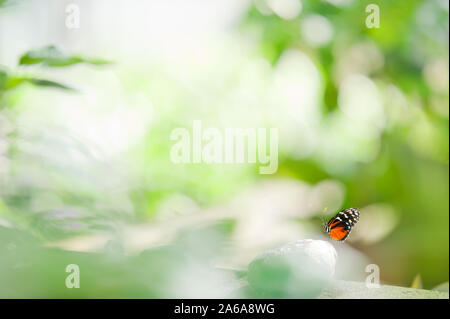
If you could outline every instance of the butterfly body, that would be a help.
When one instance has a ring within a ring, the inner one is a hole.
[[[351,231],[354,225],[359,221],[360,215],[359,211],[354,208],[348,208],[336,214],[328,223],[324,224],[324,229],[333,240],[343,241],[347,238]]]

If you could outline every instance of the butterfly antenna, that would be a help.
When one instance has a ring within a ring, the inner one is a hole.
[[[320,216],[321,222],[324,230],[326,230],[327,223],[326,220],[324,216]]]

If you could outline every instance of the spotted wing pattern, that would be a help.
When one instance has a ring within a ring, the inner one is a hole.
[[[323,226],[325,230],[333,240],[344,241],[349,235],[354,225],[359,221],[360,215],[359,211],[354,208],[348,208],[336,214],[328,223]]]

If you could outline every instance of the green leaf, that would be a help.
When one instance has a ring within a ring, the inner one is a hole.
[[[7,76],[6,80],[4,83],[3,88],[5,91],[13,88],[23,83],[26,79],[27,78],[16,76]]]
[[[0,70],[0,93],[6,86],[6,84],[8,80],[8,76],[6,72],[7,71]]]
[[[2,6],[5,7],[11,4],[12,3],[7,3],[10,1],[8,0],[0,0],[0,9]]]
[[[68,86],[64,84],[50,80],[30,77],[22,76],[6,76],[4,80],[2,80],[2,74],[0,71],[0,90],[4,90],[4,91],[12,89],[26,82],[40,87],[49,87],[54,88],[71,91],[75,91],[75,89]]]
[[[110,64],[111,62],[103,59],[95,58],[84,58],[79,56],[73,55],[67,55],[59,50],[54,46],[48,46],[41,49],[29,51],[22,55],[19,61],[19,65],[28,65],[41,64],[52,67],[61,67],[68,66],[81,63],[85,63],[95,65],[99,65]]]
[[[75,89],[60,83],[54,81],[43,79],[27,79],[27,81],[34,85],[39,86],[56,88],[66,90],[75,91]]]

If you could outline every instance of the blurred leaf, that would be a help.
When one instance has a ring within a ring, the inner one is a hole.
[[[423,287],[421,278],[420,274],[417,274],[414,279],[411,285],[411,288],[420,289],[424,288]]]
[[[8,78],[6,71],[0,70],[0,91],[1,91],[5,88]]]
[[[449,282],[445,282],[433,288],[432,290],[437,291],[443,292],[447,292],[448,294],[449,290]]]
[[[24,76],[8,76],[6,75],[4,80],[2,80],[2,75],[0,72],[0,89],[7,90],[12,89],[22,84],[27,82],[32,84],[36,86],[56,88],[65,90],[74,91],[75,89],[63,84],[50,80],[30,77]]]
[[[26,65],[41,64],[52,67],[61,67],[68,66],[80,63],[85,63],[95,65],[99,65],[110,64],[111,62],[103,59],[95,58],[84,58],[79,56],[73,55],[67,55],[63,53],[54,46],[48,46],[41,49],[29,51],[22,55],[19,61],[19,65]]]
[[[6,75],[5,81],[3,86],[3,90],[8,90],[14,88],[19,85],[25,82],[26,78],[24,77],[16,76]]]
[[[229,240],[236,223],[235,219],[227,219],[215,223],[203,225],[190,226],[183,229],[177,234],[176,242],[182,247],[184,251],[187,251],[199,257],[208,258],[218,255],[226,246]]]
[[[73,91],[76,90],[72,88],[63,84],[57,82],[44,79],[27,79],[27,81],[33,84],[33,85],[47,87],[51,87],[65,90],[69,90]]]
[[[0,10],[2,7],[6,7],[12,4],[12,1],[8,0],[0,0]]]

